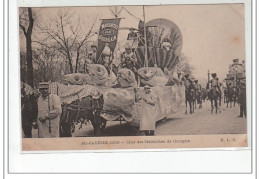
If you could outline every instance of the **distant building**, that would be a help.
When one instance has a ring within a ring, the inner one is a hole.
[[[245,67],[245,61],[243,60],[241,64],[239,61],[239,59],[234,59],[232,64],[230,65],[229,66],[229,73],[227,75],[226,80],[225,78],[227,85],[231,84],[231,86],[235,86],[235,88],[240,81],[241,80],[246,78]]]

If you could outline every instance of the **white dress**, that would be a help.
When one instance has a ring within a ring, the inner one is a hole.
[[[143,98],[141,102],[142,111],[140,123],[140,130],[155,130],[156,118],[156,108],[157,98],[153,95],[151,93],[149,94],[144,93],[142,97]]]

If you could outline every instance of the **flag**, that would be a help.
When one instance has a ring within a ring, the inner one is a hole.
[[[98,43],[96,59],[96,63],[100,63],[100,57],[106,45],[107,44],[111,51],[111,53],[113,53],[117,42],[118,33],[119,25],[121,19],[120,18],[117,18],[113,19],[103,19],[102,22],[100,26],[98,38]]]

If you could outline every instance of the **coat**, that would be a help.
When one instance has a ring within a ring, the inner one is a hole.
[[[155,130],[156,118],[156,108],[157,98],[153,95],[151,93],[149,94],[144,93],[142,96],[141,107],[142,105],[142,111],[140,123],[140,130]]]
[[[61,113],[62,113],[61,104],[60,98],[57,95],[53,94],[49,94],[49,96],[45,98],[44,100],[42,96],[39,97],[38,102],[38,117],[37,121],[38,129],[38,137],[41,138],[48,138],[59,137],[59,125]],[[39,119],[39,118],[46,119],[42,121],[40,120]],[[49,130],[50,128],[50,132]]]

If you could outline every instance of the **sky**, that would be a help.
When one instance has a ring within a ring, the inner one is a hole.
[[[239,58],[240,62],[245,59],[245,31],[244,8],[244,4],[219,4],[217,5],[179,5],[145,6],[145,15],[146,21],[158,18],[165,18],[170,20],[178,26],[182,34],[183,41],[182,52],[184,55],[190,58],[190,63],[194,68],[194,75],[198,80],[206,81],[208,70],[212,73],[217,73],[220,80],[223,80],[228,72],[228,68],[234,58]],[[138,22],[138,18],[143,20],[143,6],[124,6],[134,17],[122,9],[120,16],[122,19],[119,27],[137,27]],[[70,9],[80,16],[90,18],[94,15],[98,14],[100,18],[113,18],[111,11],[115,8],[101,7],[76,7]],[[58,8],[39,8],[37,10],[43,18],[49,18],[57,13]],[[122,33],[128,33],[128,31]]]

